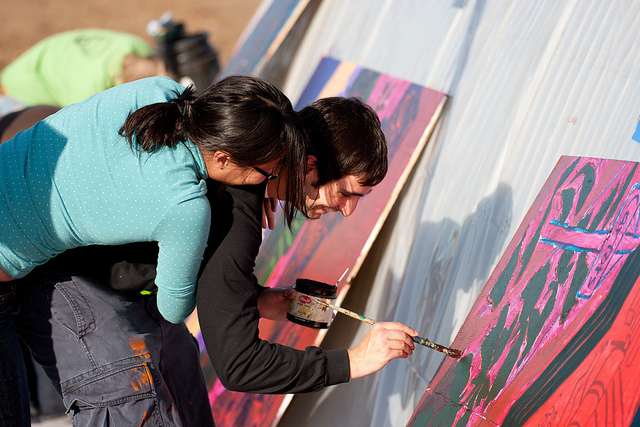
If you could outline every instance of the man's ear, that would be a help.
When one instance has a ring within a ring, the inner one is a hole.
[[[312,171],[312,170],[317,169],[317,157],[313,155],[307,155],[307,160],[305,173],[307,174]]]

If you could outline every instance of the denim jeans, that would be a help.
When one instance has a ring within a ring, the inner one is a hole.
[[[27,375],[19,339],[16,333],[12,317],[14,306],[16,282],[0,282],[0,426],[17,427],[30,426],[30,413]]]
[[[15,316],[16,330],[61,394],[68,414],[75,426],[127,425],[154,426],[214,426],[204,377],[200,365],[200,355],[197,343],[183,323],[172,324],[163,319],[157,311],[155,297],[129,296],[110,289],[92,278],[73,276],[55,280],[38,278],[26,280],[16,289],[21,310]]]

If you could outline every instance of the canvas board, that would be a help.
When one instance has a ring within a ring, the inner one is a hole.
[[[216,78],[218,80],[231,75],[258,75],[283,42],[295,23],[308,5],[309,0],[265,0],[241,35],[232,53],[229,61]]]
[[[640,233],[640,171],[636,162],[580,157],[563,156],[559,160],[522,222],[471,310],[452,345],[464,352],[460,359],[446,358],[433,378],[413,414],[408,426],[495,425],[603,425],[629,426],[636,417],[640,403],[640,379],[635,362],[640,348],[639,310],[640,306]]]

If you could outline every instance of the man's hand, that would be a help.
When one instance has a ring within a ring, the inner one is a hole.
[[[397,358],[406,358],[413,353],[415,346],[411,336],[417,336],[418,332],[411,328],[403,324],[395,322],[378,322],[373,325],[356,347],[348,350],[351,372],[351,379],[362,377],[378,371],[382,368],[390,361]]]
[[[260,316],[262,318],[278,321],[286,321],[286,315],[289,308],[290,301],[294,299],[296,295],[296,291],[291,287],[281,287],[277,288],[268,288],[263,291],[259,297],[257,305]]]
[[[275,226],[275,213],[277,209],[278,205],[278,199],[270,197],[264,199],[263,205],[262,226],[263,229],[269,228],[269,229],[273,230]]]

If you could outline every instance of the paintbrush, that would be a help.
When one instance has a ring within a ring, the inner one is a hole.
[[[462,354],[462,351],[446,347],[432,342],[426,338],[417,336],[411,338],[415,343],[434,349],[454,358],[460,358]],[[367,317],[354,312],[316,298],[314,298],[316,302],[348,316],[372,325],[378,321]]]

